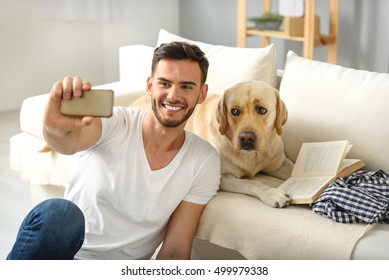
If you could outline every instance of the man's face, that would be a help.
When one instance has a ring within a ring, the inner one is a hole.
[[[158,64],[155,71],[154,76],[148,78],[147,87],[151,95],[152,108],[156,117],[161,124],[166,127],[176,127],[184,124],[194,111],[196,104],[203,102],[206,97],[207,91],[207,85],[201,86],[201,72],[198,63],[187,60],[173,60],[161,59]]]

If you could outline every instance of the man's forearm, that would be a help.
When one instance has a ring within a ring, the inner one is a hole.
[[[73,154],[77,152],[74,148],[75,145],[73,144],[75,136],[75,135],[74,131],[66,131],[68,132],[60,131],[59,130],[46,126],[45,126],[43,130],[43,134],[47,143],[51,148],[60,153],[68,155]]]

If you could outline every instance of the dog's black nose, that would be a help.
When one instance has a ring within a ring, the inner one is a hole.
[[[239,135],[239,142],[242,149],[247,150],[251,150],[255,149],[256,136],[255,135],[252,131],[241,131]]]

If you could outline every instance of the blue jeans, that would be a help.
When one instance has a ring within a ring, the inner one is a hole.
[[[16,241],[11,251],[7,257],[8,260],[60,260],[73,259],[75,255],[81,247],[84,240],[85,228],[85,222],[83,214],[79,208],[73,203],[67,200],[66,199],[49,199],[38,204],[26,217],[22,223],[17,236]]]

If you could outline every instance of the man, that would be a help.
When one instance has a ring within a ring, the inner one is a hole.
[[[76,77],[68,77],[53,85],[44,117],[44,133],[47,143],[58,152],[65,154],[77,154],[77,159],[64,199],[51,199],[37,206],[24,220],[13,248],[7,259],[149,259],[159,245],[163,242],[156,259],[190,259],[192,241],[202,212],[206,204],[217,192],[220,181],[220,160],[215,149],[208,143],[183,128],[197,105],[205,100],[208,88],[206,82],[208,62],[203,53],[197,46],[179,42],[160,45],[154,52],[151,75],[147,80],[147,91],[151,98],[151,107],[146,111],[115,107],[111,118],[77,117],[64,116],[60,112],[61,101],[80,95],[91,88],[91,84]]]

